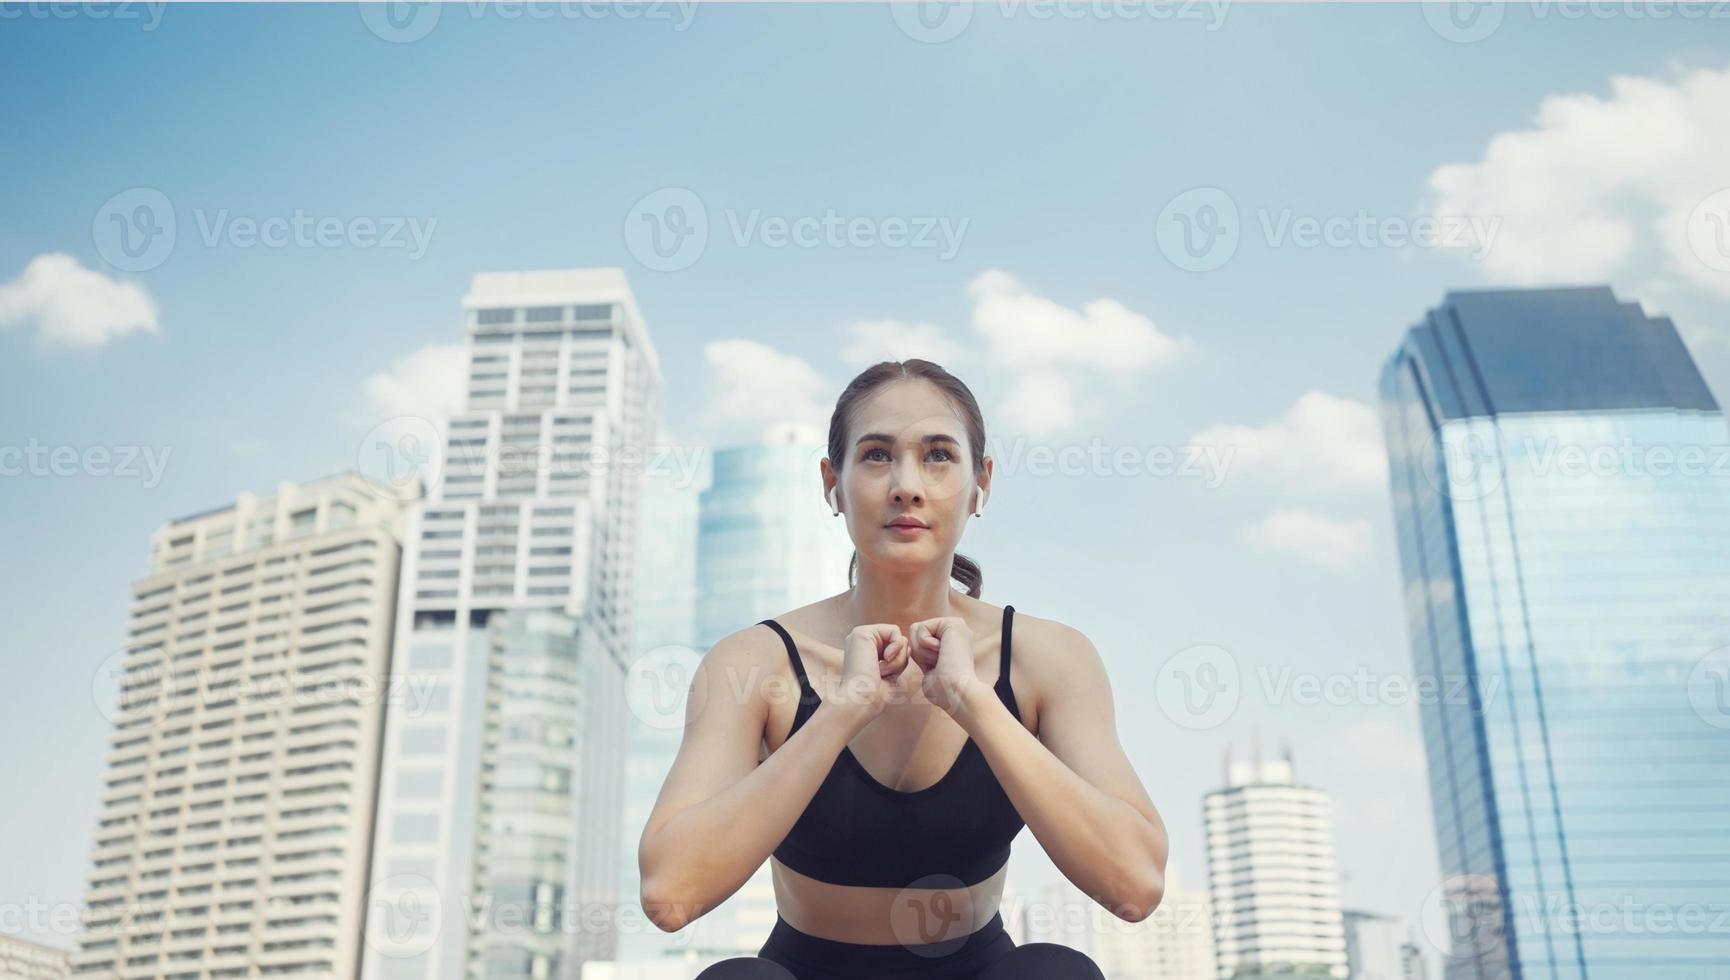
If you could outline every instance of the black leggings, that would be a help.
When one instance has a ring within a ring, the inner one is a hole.
[[[712,964],[697,975],[697,980],[875,980],[892,977],[896,980],[1106,980],[1091,958],[1072,948],[1044,941],[1017,946],[1005,930],[999,912],[982,928],[964,937],[925,945],[889,944],[852,944],[810,935],[795,930],[778,915],[768,939],[755,957],[735,957]]]

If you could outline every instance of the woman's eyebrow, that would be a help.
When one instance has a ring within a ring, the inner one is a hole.
[[[895,442],[894,437],[881,433],[868,433],[859,437],[856,441],[856,445],[871,441],[878,441],[890,443]],[[921,439],[922,444],[929,444],[937,442],[946,442],[959,445],[958,440],[948,434],[928,434]]]

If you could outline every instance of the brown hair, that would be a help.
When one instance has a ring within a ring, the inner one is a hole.
[[[866,368],[847,385],[840,396],[831,417],[828,436],[828,453],[831,465],[838,473],[847,455],[846,436],[859,402],[876,389],[891,382],[910,379],[922,379],[935,385],[961,411],[975,477],[983,470],[985,435],[983,418],[974,396],[965,384],[934,362],[913,358],[901,361],[883,361]],[[950,577],[965,586],[967,595],[979,599],[982,589],[982,571],[976,562],[957,552],[953,557]],[[850,586],[856,582],[859,553],[855,550],[849,565],[848,576]]]

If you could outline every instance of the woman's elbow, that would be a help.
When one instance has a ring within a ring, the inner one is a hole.
[[[690,914],[690,904],[677,899],[644,879],[640,892],[640,902],[645,915],[658,929],[669,933],[676,932],[685,927],[695,916]]]
[[[1124,897],[1110,910],[1119,918],[1129,922],[1140,922],[1152,915],[1163,899],[1165,883],[1162,868],[1148,868],[1146,873],[1123,891]]]

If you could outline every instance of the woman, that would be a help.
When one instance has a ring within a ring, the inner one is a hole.
[[[956,551],[968,515],[981,516],[992,481],[982,418],[969,388],[934,363],[915,359],[876,364],[850,382],[834,408],[821,473],[827,499],[856,545],[849,590],[728,635],[707,652],[694,677],[681,747],[643,832],[639,853],[643,907],[659,928],[673,932],[725,901],[769,858],[778,909],[777,921],[757,957],[730,958],[703,970],[698,979],[848,980],[892,975],[910,980],[1070,980],[1103,976],[1087,955],[1052,942],[1016,946],[1003,927],[1000,902],[1011,838],[1026,824],[1067,878],[1121,919],[1139,922],[1161,901],[1167,846],[1165,828],[1116,737],[1111,691],[1099,654],[1083,634],[1067,626],[982,602],[980,567]]]

